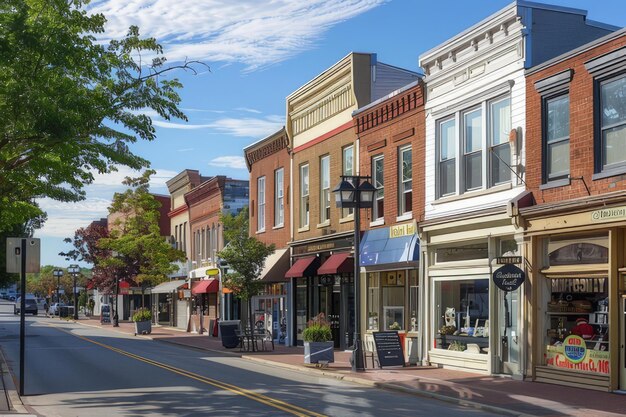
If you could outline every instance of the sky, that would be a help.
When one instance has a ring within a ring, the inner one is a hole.
[[[93,0],[89,7],[90,11],[103,13],[107,19],[106,32],[101,36],[102,40],[121,38],[130,25],[138,25],[142,35],[154,37],[163,45],[165,54],[171,64],[187,60],[199,60],[209,67],[197,66],[198,74],[178,71],[174,74],[183,84],[181,106],[189,121],[152,119],[158,135],[156,141],[131,144],[132,151],[150,161],[157,174],[152,178],[151,191],[167,195],[166,181],[185,169],[198,169],[203,176],[224,175],[239,179],[248,179],[242,149],[276,131],[285,123],[285,97],[351,52],[376,52],[379,61],[418,72],[418,56],[511,3],[507,0],[259,0]],[[125,176],[139,176],[136,172],[121,167],[117,173],[96,176],[94,183],[86,187],[87,197],[85,201],[70,204],[43,199],[38,202],[48,215],[48,221],[34,236],[42,239],[41,264],[65,267],[69,262],[57,254],[71,248],[62,239],[74,236],[74,231],[106,215],[114,193],[125,190],[121,183]],[[587,10],[589,19],[622,27],[626,26],[626,3],[622,0],[585,1],[579,0],[546,0],[545,3]]]

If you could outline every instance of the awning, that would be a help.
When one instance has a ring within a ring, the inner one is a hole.
[[[396,237],[390,237],[390,227],[385,227],[366,231],[363,236],[360,246],[360,266],[374,266],[388,264],[397,264],[415,262],[419,261],[419,239],[417,234],[408,235]]]
[[[185,285],[186,281],[184,280],[173,280],[175,281],[171,281],[160,284],[153,288],[152,287],[151,293],[154,294],[158,294],[169,293],[175,291],[180,287],[184,285]]]
[[[316,256],[311,256],[303,258],[296,261],[286,273],[284,278],[291,278],[308,277],[317,275],[317,269],[320,264],[320,259]]]
[[[215,293],[219,292],[219,280],[215,279],[210,279],[206,280],[197,281],[192,283],[192,294]]]
[[[331,255],[317,271],[318,275],[331,275],[345,273],[350,273],[354,272],[354,259],[349,252],[344,252]]]
[[[289,269],[289,262],[290,258],[288,249],[277,249],[274,253],[268,256],[265,261],[263,269],[258,279],[265,282],[275,282],[284,280],[285,274]]]

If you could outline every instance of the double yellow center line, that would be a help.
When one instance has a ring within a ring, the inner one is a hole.
[[[256,392],[210,378],[179,368],[137,355],[109,345],[104,344],[83,336],[77,335],[67,330],[54,325],[50,325],[58,330],[88,342],[128,357],[163,369],[171,372],[212,386],[221,389],[229,391],[266,405],[296,416],[309,417],[326,417],[325,415],[314,412],[283,401],[272,398]]]

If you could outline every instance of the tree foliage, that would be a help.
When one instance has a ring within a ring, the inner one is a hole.
[[[83,186],[92,182],[96,173],[111,172],[117,166],[126,166],[136,169],[147,167],[148,161],[132,153],[128,145],[139,140],[154,140],[156,131],[145,111],[153,111],[166,120],[173,118],[188,120],[179,108],[181,83],[175,78],[168,78],[165,74],[174,69],[194,70],[191,62],[167,67],[161,46],[152,38],[140,38],[138,27],[132,26],[124,38],[104,44],[96,40],[96,36],[104,32],[105,17],[100,14],[87,14],[84,8],[88,0],[3,0],[0,4],[0,132],[0,231],[42,214],[41,210],[31,202],[33,198],[47,197],[62,201],[78,201],[84,198]]]
[[[11,274],[6,272],[6,239],[10,237],[21,237],[25,238],[32,237],[35,230],[41,227],[41,225],[45,219],[45,214],[31,219],[29,219],[24,223],[20,223],[14,224],[4,230],[0,229],[0,288],[6,287],[19,281],[19,274]]]
[[[149,180],[154,171],[148,169],[140,178],[126,178],[124,184],[130,187],[127,191],[115,194],[109,211],[113,220],[109,237],[100,239],[98,244],[101,249],[109,251],[106,258],[99,258],[98,265],[104,268],[121,268],[125,271],[119,278],[126,277],[147,285],[155,285],[168,280],[168,275],[176,271],[177,267],[172,263],[186,260],[185,253],[172,247],[160,233],[159,222],[160,213],[159,209],[161,204],[149,191]],[[107,256],[112,252],[117,252],[117,257]]]
[[[275,251],[275,246],[266,244],[249,235],[249,215],[247,207],[236,215],[230,213],[222,214],[219,218],[223,225],[224,235],[226,245],[223,250],[218,253],[219,258],[227,263],[230,272],[223,276],[223,284],[226,288],[231,289],[236,296],[243,300],[248,302],[249,323],[253,324],[251,298],[259,293],[264,284],[258,280],[263,269],[266,258]]]

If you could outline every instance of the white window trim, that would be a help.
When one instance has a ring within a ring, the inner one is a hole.
[[[382,169],[383,181],[383,186],[379,189],[383,189],[383,196],[381,200],[383,201],[383,216],[380,216],[377,209],[378,201],[379,201],[378,194],[378,188],[374,195],[374,205],[372,209],[372,215],[376,217],[373,219],[372,224],[382,220],[382,224],[384,224],[384,208],[385,200],[384,193],[385,189],[384,176],[384,170],[385,162],[384,155],[380,154],[372,157],[371,161],[373,185],[376,187],[375,165],[377,161],[382,161],[383,171]]]
[[[320,157],[320,194],[319,198],[320,202],[319,211],[319,218],[320,222],[317,227],[324,227],[322,225],[326,225],[330,220],[330,212],[328,218],[326,218],[326,210],[332,205],[328,201],[328,208],[326,205],[327,202],[324,195],[326,189],[330,195],[330,156],[331,155],[327,154]],[[326,158],[328,161],[328,188],[324,188],[324,179],[323,162]]]
[[[284,209],[284,168],[275,169],[274,178],[274,186],[275,190],[274,195],[274,228],[284,227],[284,220],[285,216]],[[279,189],[278,175],[280,172],[281,179],[280,183],[281,187]],[[281,221],[277,222],[279,216],[282,218]],[[280,204],[282,200],[282,209]]]
[[[307,200],[310,199],[310,175],[309,164],[308,163],[300,165],[299,178],[300,186],[299,217],[299,223],[300,227],[297,231],[302,231],[309,230],[310,222],[310,200],[309,203],[309,209],[306,216],[306,223],[303,223],[305,205],[303,203],[306,197]],[[303,195],[302,191],[304,182],[303,181],[303,171],[306,166],[308,188],[307,189],[307,193]]]
[[[266,218],[265,214],[266,198],[266,189],[265,191],[266,180],[265,176],[257,177],[257,232],[261,232],[265,231],[265,224]],[[263,198],[261,200],[261,194]],[[261,212],[263,214],[261,217]]]
[[[404,202],[404,196],[405,192],[404,188],[403,171],[402,167],[403,157],[404,152],[408,150],[411,152],[411,194],[413,191],[413,177],[412,166],[413,162],[412,145],[406,145],[398,148],[398,217],[404,217],[408,215],[412,216],[412,211],[405,211]]]

